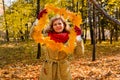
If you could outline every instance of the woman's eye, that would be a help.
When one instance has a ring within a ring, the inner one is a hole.
[[[53,24],[53,26],[56,26],[58,24]]]
[[[58,23],[58,25],[61,25],[61,23]]]

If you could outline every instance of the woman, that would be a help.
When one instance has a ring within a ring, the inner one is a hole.
[[[44,60],[43,67],[42,67],[40,75],[39,80],[72,80],[72,78],[70,72],[69,64],[67,60],[68,53],[64,52],[66,51],[61,51],[57,49],[55,50],[51,49],[51,48],[46,46],[46,44],[42,45],[42,54],[44,54]],[[67,43],[69,39],[70,28],[67,24],[65,20],[60,16],[55,16],[57,17],[52,18],[50,23],[48,27],[46,27],[43,31],[43,33],[45,36],[49,36],[50,38],[50,40],[52,40],[56,42],[57,43],[62,43],[67,46]],[[80,32],[78,31],[80,31],[78,27],[76,25],[75,29],[75,33],[76,32],[78,36],[77,39],[79,42],[79,36]],[[47,13],[46,10],[44,10],[41,12],[40,13],[38,17],[40,17]],[[31,30],[31,36],[33,32],[34,34],[34,26]],[[38,21],[37,19],[36,21]]]
[[[69,64],[67,60],[67,53],[66,53],[63,51],[56,50],[54,51],[51,49],[47,47],[46,47],[44,51],[47,51],[43,53],[46,54],[43,56],[46,56],[45,61],[44,61],[42,69],[40,75],[40,80],[72,80],[72,79],[69,68]],[[47,34],[50,38],[52,40],[59,43],[64,43],[62,44],[66,45],[69,38],[69,29],[70,29],[68,25],[67,27],[67,25],[63,18],[59,16],[60,17],[55,17],[51,19],[51,23],[50,23],[49,27],[48,27],[42,31],[45,33],[47,33]]]

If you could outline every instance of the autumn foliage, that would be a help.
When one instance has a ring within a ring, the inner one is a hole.
[[[58,49],[56,50],[63,50],[68,53],[69,53],[73,52],[74,48],[74,44],[76,43],[74,43],[76,38],[76,34],[73,27],[76,26],[80,26],[80,25],[82,22],[81,16],[75,13],[69,11],[64,8],[59,8],[55,6],[52,4],[48,4],[44,7],[46,8],[42,11],[40,16],[37,17],[41,17],[39,20],[38,25],[34,27],[32,37],[37,43],[45,44],[52,49],[54,50]],[[63,45],[63,43],[57,43],[52,40],[51,41],[49,37],[44,37],[42,33],[42,30],[48,25],[49,21],[49,15],[52,14],[57,15],[57,14],[64,17],[67,21],[67,18],[72,24],[73,25],[71,30],[70,33],[69,37],[70,37],[69,41],[68,42],[68,46]]]

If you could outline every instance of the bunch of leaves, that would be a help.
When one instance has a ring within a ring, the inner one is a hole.
[[[53,50],[61,50],[59,51],[63,50],[68,53],[73,52],[74,48],[75,38],[76,40],[76,34],[73,28],[75,26],[80,26],[80,25],[82,22],[81,16],[75,13],[69,11],[64,8],[60,8],[56,7],[52,4],[46,4],[45,9],[48,11],[46,12],[48,13],[44,14],[43,15],[40,19],[38,25],[33,28],[32,38],[38,43],[46,44],[47,46],[48,47],[52,49]],[[42,33],[42,31],[46,25],[48,25],[49,20],[49,16],[52,12],[52,14],[54,13],[55,15],[59,14],[59,15],[64,17],[65,19],[69,19],[73,25],[72,29],[71,29],[69,37],[71,38],[68,40],[68,45],[66,46],[65,47],[63,43],[57,43],[52,40],[51,41],[49,37],[44,37]]]

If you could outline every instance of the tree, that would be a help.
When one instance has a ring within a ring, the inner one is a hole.
[[[35,12],[36,10],[35,6],[37,6],[32,4],[34,3],[23,0],[18,0],[16,1],[9,6],[6,10],[6,17],[7,25],[10,25],[7,27],[9,31],[9,38],[12,38],[10,37],[14,38],[14,41],[19,40],[23,40],[23,42],[26,38],[27,39],[29,33],[30,27],[31,27],[33,22],[36,17],[36,12]],[[4,29],[6,29],[5,27]],[[26,32],[27,30],[27,34]]]

